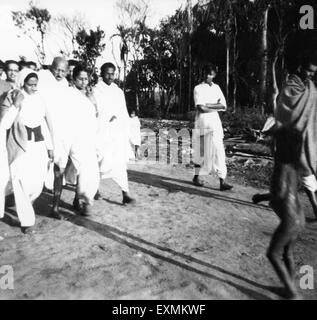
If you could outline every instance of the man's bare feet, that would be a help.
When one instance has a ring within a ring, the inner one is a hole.
[[[35,230],[31,227],[21,227],[21,232],[24,234],[30,235],[31,234],[35,234]]]
[[[58,220],[64,220],[64,218],[60,213],[58,209],[53,207],[50,213],[50,217]]]
[[[136,200],[129,195],[128,192],[124,192],[123,190],[122,195],[123,193],[123,199],[122,204],[124,205],[128,204],[132,205],[136,203]]]

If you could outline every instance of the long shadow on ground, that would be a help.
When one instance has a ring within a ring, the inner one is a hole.
[[[68,203],[61,201],[60,205],[62,213],[70,223],[88,229],[116,242],[143,253],[187,270],[208,278],[222,282],[235,288],[247,296],[253,299],[264,300],[271,300],[271,297],[232,281],[198,269],[185,263],[195,263],[214,270],[220,273],[264,290],[274,291],[272,287],[262,285],[232,272],[193,257],[159,245],[150,242],[132,234],[122,231],[114,227],[72,214],[68,211],[73,211],[73,207]],[[140,183],[151,185],[162,188],[172,189],[176,191],[184,191],[191,194],[217,198],[218,199],[246,205],[253,206],[247,202],[217,195],[206,191],[180,186],[165,181],[163,180],[181,182],[185,181],[168,178],[146,173],[142,173],[134,171],[130,172],[130,180]],[[51,193],[43,192],[39,199],[38,198],[34,205],[37,215],[48,217],[51,209],[52,197]],[[165,253],[182,259],[186,262],[181,262],[167,256],[163,255]],[[152,250],[154,249],[159,250],[159,253]],[[13,211],[9,212],[13,214]]]
[[[142,172],[131,170],[129,170],[129,181],[131,181],[142,184],[165,189],[169,192],[179,192],[179,191],[193,195],[198,196],[217,199],[218,200],[224,201],[255,208],[259,209],[259,208],[270,211],[272,210],[268,207],[255,205],[251,202],[246,201],[226,196],[223,196],[209,191],[209,190],[217,190],[215,189],[203,187],[201,188],[184,186],[177,183],[187,184],[191,184],[191,182],[163,176]]]

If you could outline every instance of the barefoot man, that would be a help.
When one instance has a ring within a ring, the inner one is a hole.
[[[317,179],[316,181],[317,168],[317,90],[312,80],[317,70],[317,57],[310,56],[303,58],[295,73],[289,76],[281,92],[279,97],[275,116],[277,125],[294,128],[302,134],[303,141],[300,160],[301,166],[300,174],[301,173],[303,185],[313,208],[314,213],[317,220],[317,201],[316,197],[317,187]]]
[[[279,97],[275,116],[276,122],[275,143],[276,141],[275,161],[271,187],[271,206],[282,221],[274,233],[267,255],[279,277],[285,286],[287,298],[297,298],[298,294],[295,284],[295,276],[293,252],[293,248],[298,235],[305,223],[305,217],[300,207],[298,195],[298,176],[300,176],[312,202],[316,201],[315,195],[317,188],[316,176],[317,164],[317,95],[316,88],[311,80],[317,70],[317,62],[311,57],[305,57],[298,68],[296,73],[289,76],[283,88]]]
[[[129,192],[127,170],[129,139],[129,115],[127,109],[123,91],[114,83],[115,67],[112,63],[106,63],[100,67],[102,80],[97,83],[95,90],[95,95],[100,112],[99,118],[100,120],[100,153],[102,157],[100,164],[100,169],[101,179],[111,178],[121,187],[123,199],[123,204],[134,204],[136,200],[130,197]],[[96,195],[97,200],[100,196],[99,191]]]
[[[92,161],[85,161],[89,158],[82,156],[91,150],[85,149],[85,144],[78,143],[78,138],[83,133],[78,130],[84,131],[88,129],[78,127],[80,113],[77,105],[77,101],[74,95],[74,89],[69,87],[66,78],[68,67],[67,61],[62,57],[55,57],[49,70],[42,70],[39,74],[39,91],[45,100],[48,111],[51,119],[53,131],[54,157],[54,188],[53,207],[51,212],[51,216],[59,220],[64,219],[59,211],[59,207],[63,184],[63,180],[69,158],[75,166],[79,174],[88,177],[90,173],[93,176],[94,169]],[[81,195],[83,199],[90,199],[90,181],[86,179],[87,183],[81,185]],[[93,203],[86,203],[82,207],[83,211],[78,212],[82,215],[89,215],[89,209]],[[82,180],[79,176],[80,182]]]

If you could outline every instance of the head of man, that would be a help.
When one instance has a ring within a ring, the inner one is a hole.
[[[87,87],[89,83],[89,75],[88,70],[84,67],[80,66],[76,66],[73,71],[73,82],[76,88],[80,90],[86,90]]]
[[[78,66],[79,64],[80,63],[76,60],[71,59],[69,60],[68,61],[68,70],[67,77],[66,77],[69,82],[71,82],[73,79],[73,72],[74,68]]]
[[[29,95],[33,94],[37,91],[38,77],[36,73],[32,72],[27,75],[24,80],[23,88]]]
[[[19,64],[20,70],[22,70],[26,68],[28,68],[28,66],[27,61],[23,60],[22,60],[18,62],[20,63]]]
[[[35,71],[37,70],[37,64],[35,62],[31,61],[27,62],[28,69],[29,68]]]
[[[116,67],[111,63],[106,63],[102,65],[100,71],[100,75],[105,83],[108,85],[110,85],[114,82],[115,76]]]
[[[303,58],[300,65],[298,69],[298,74],[300,78],[304,81],[309,80],[313,80],[314,77],[317,71],[317,59],[316,55],[310,55],[312,56],[307,56]]]
[[[66,59],[62,57],[55,57],[53,61],[50,70],[51,72],[57,81],[61,81],[66,77],[68,70],[68,64]]]
[[[209,64],[205,66],[203,70],[204,74],[204,79],[207,84],[212,85],[213,81],[217,74],[218,68],[213,64]]]
[[[7,60],[5,64],[5,72],[7,77],[7,81],[13,83],[15,83],[17,80],[18,73],[20,69],[19,70],[19,66],[18,62],[17,62],[13,60]]]

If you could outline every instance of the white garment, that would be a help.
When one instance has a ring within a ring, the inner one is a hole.
[[[117,85],[113,83],[110,86],[101,81],[96,86],[95,91],[95,95],[99,110],[100,110],[99,121],[98,148],[101,159],[99,164],[101,179],[112,178],[118,183],[123,191],[126,191],[128,184],[126,170],[127,172],[127,164],[129,156],[128,152],[129,144],[129,116],[127,110],[124,94],[122,90]],[[110,121],[113,116],[117,118],[110,122]]]
[[[73,118],[76,114],[76,107],[72,100],[73,95],[72,91],[73,89],[68,86],[67,80],[57,81],[53,75],[49,70],[41,70],[38,74],[39,78],[38,87],[38,91],[45,103],[46,108],[52,123],[54,151],[54,162],[61,168],[65,168],[68,160],[68,157],[73,140],[74,140],[76,120]]]
[[[34,225],[35,221],[35,215],[32,202],[41,194],[48,169],[48,157],[47,150],[52,148],[50,134],[45,119],[46,111],[43,105],[43,102],[38,94],[30,95],[23,91],[24,98],[21,105],[21,110],[19,114],[20,122],[30,128],[34,128],[40,126],[44,141],[39,141],[35,142],[34,134],[31,134],[25,148],[25,151],[12,162],[9,168],[9,179],[12,185],[12,189],[8,188],[9,183],[8,179],[7,182],[5,195],[9,195],[13,191],[15,198],[17,214],[22,227],[29,227]],[[0,126],[2,149],[3,151],[3,132],[8,128],[10,128],[17,114],[17,109],[12,106],[5,115]],[[1,208],[3,208],[3,191],[2,187],[2,193]],[[0,211],[0,216],[3,216],[4,212]]]
[[[19,72],[17,77],[17,81],[16,81],[18,88],[22,88],[24,84],[24,81],[27,75],[31,73],[36,73],[37,75],[37,72],[32,69],[31,69],[27,67],[28,68],[25,68],[20,71]]]
[[[141,127],[139,118],[136,115],[135,117],[131,117],[129,118],[130,126],[129,125],[130,133],[130,143],[136,146],[140,146],[141,144],[141,134],[140,127]]]
[[[195,127],[193,134],[194,156],[194,163],[201,166],[200,174],[205,175],[211,174],[214,171],[220,179],[226,179],[227,171],[225,160],[225,152],[223,142],[223,137],[224,137],[222,124],[217,110],[209,113],[200,113],[196,111]],[[226,100],[219,86],[213,83],[211,86],[207,83],[203,83],[194,87],[194,96],[195,106],[220,103],[226,107]]]
[[[72,161],[74,168],[68,168],[68,170],[73,173],[72,182],[75,182],[74,175],[78,177],[78,186],[77,190],[79,198],[84,200],[87,203],[92,204],[94,196],[98,190],[99,182],[99,170],[97,152],[97,136],[98,124],[95,111],[95,108],[91,101],[77,89],[71,88],[73,96],[72,100],[76,108],[76,119],[74,129],[76,133],[72,142],[69,155]],[[68,173],[67,179],[68,181],[70,177]]]
[[[129,159],[135,159],[135,147],[141,145],[141,132],[140,127],[141,127],[139,118],[136,116],[134,117],[130,117],[129,121],[130,123],[129,130],[130,128],[130,135],[129,142],[130,140],[129,149]]]
[[[302,178],[302,182],[304,187],[311,192],[316,192],[317,190],[317,181],[315,175],[309,175],[311,176],[303,177]]]

